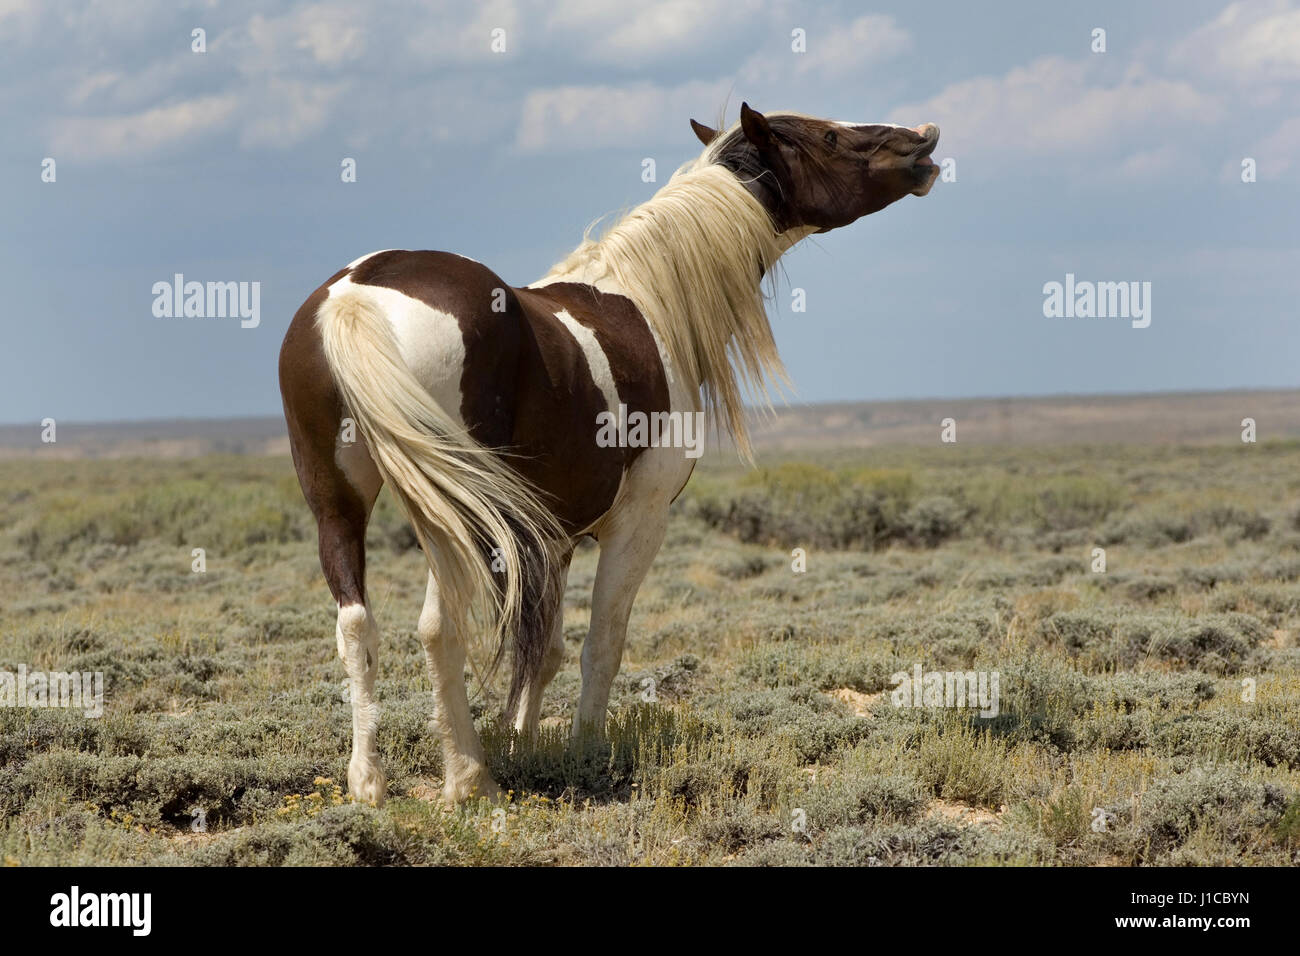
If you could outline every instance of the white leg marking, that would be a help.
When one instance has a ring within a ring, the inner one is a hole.
[[[386,778],[379,763],[376,745],[379,711],[373,692],[378,663],[379,631],[368,607],[361,604],[350,604],[339,608],[337,623],[338,652],[345,665],[351,684],[350,695],[353,713],[353,745],[348,774],[349,792],[355,799],[381,805],[385,798]]]
[[[441,737],[444,762],[444,799],[451,803],[458,803],[475,796],[497,799],[502,793],[486,769],[484,752],[473,723],[468,701],[464,673],[466,654],[462,642],[444,628],[436,580],[429,574],[425,602],[418,624],[418,632],[425,649],[435,694],[434,723]]]

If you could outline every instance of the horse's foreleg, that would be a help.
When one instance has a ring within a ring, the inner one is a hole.
[[[603,735],[611,685],[620,667],[629,617],[635,597],[664,539],[668,516],[667,506],[651,505],[649,513],[637,515],[633,521],[628,515],[615,527],[602,533],[599,540],[601,549],[593,591],[590,628],[582,652],[582,689],[573,730],[575,737],[587,733]]]

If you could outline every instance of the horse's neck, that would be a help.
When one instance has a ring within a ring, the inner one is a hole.
[[[702,389],[707,385],[716,397],[720,393],[728,396],[725,407],[733,408],[739,399],[734,367],[723,369],[698,360],[700,354],[723,355],[716,337],[693,361],[680,361],[664,339],[675,333],[658,327],[669,311],[676,313],[668,298],[655,299],[655,285],[637,285],[635,292],[625,288],[602,256],[600,243],[584,242],[569,258],[531,286],[536,288],[559,282],[573,282],[593,287],[604,293],[624,296],[636,305],[651,330],[673,398],[673,408],[699,410],[703,403]],[[810,227],[795,227],[778,235],[754,229],[752,222],[749,229],[736,230],[752,237],[752,248],[731,248],[719,254],[716,263],[694,263],[707,273],[712,265],[720,284],[733,290],[726,298],[729,303],[738,292],[737,286],[749,281],[757,299],[767,264],[769,270],[784,252],[816,230]],[[746,357],[749,372],[766,367],[780,371],[780,361],[773,348],[754,343],[755,315],[746,315],[739,323],[747,326],[749,341],[737,347]],[[722,327],[735,329],[741,316],[706,315],[699,311],[688,315],[694,328]],[[737,333],[731,332],[725,345],[726,365],[734,366],[732,347]],[[710,309],[726,308],[720,297],[714,297]],[[742,277],[735,274],[737,268],[745,270]],[[711,251],[718,247],[714,244],[704,246]],[[720,241],[725,229],[714,238]],[[736,414],[729,411],[734,424]],[[676,347],[682,347],[679,336]]]

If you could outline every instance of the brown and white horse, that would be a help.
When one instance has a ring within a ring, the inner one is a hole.
[[[809,234],[847,225],[908,195],[926,195],[939,173],[931,159],[939,129],[828,121],[786,112],[765,116],[742,104],[739,124],[720,132],[691,121],[705,148],[656,194],[528,287],[510,287],[483,264],[446,252],[388,250],[357,258],[311,294],[292,320],[280,354],[280,384],[297,475],[318,525],[320,562],[338,608],[337,647],[351,681],[354,737],[348,779],[353,798],[381,803],[387,786],[376,749],[378,710],[374,696],[380,635],[366,598],[364,541],[369,514],[383,483],[387,481],[415,528],[431,570],[419,626],[436,694],[435,717],[445,757],[445,800],[498,795],[472,721],[465,681],[467,647],[476,628],[514,651],[507,715],[522,736],[537,733],[542,692],[563,661],[562,600],[570,558],[580,537],[594,536],[600,548],[589,630],[581,655],[582,689],[572,730],[603,735],[610,686],[619,669],[632,602],[664,538],[670,505],[687,482],[696,459],[677,443],[597,440],[603,414],[705,416],[750,457],[743,400],[784,375],[764,309],[761,280],[785,250]]]

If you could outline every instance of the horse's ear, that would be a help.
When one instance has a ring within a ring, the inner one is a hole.
[[[719,132],[692,119],[690,121],[692,129],[697,137],[704,146],[709,146]]]
[[[747,103],[742,103],[740,113],[742,131],[748,141],[758,148],[760,152],[770,151],[776,147],[774,134],[766,118],[759,112],[751,109]]]

